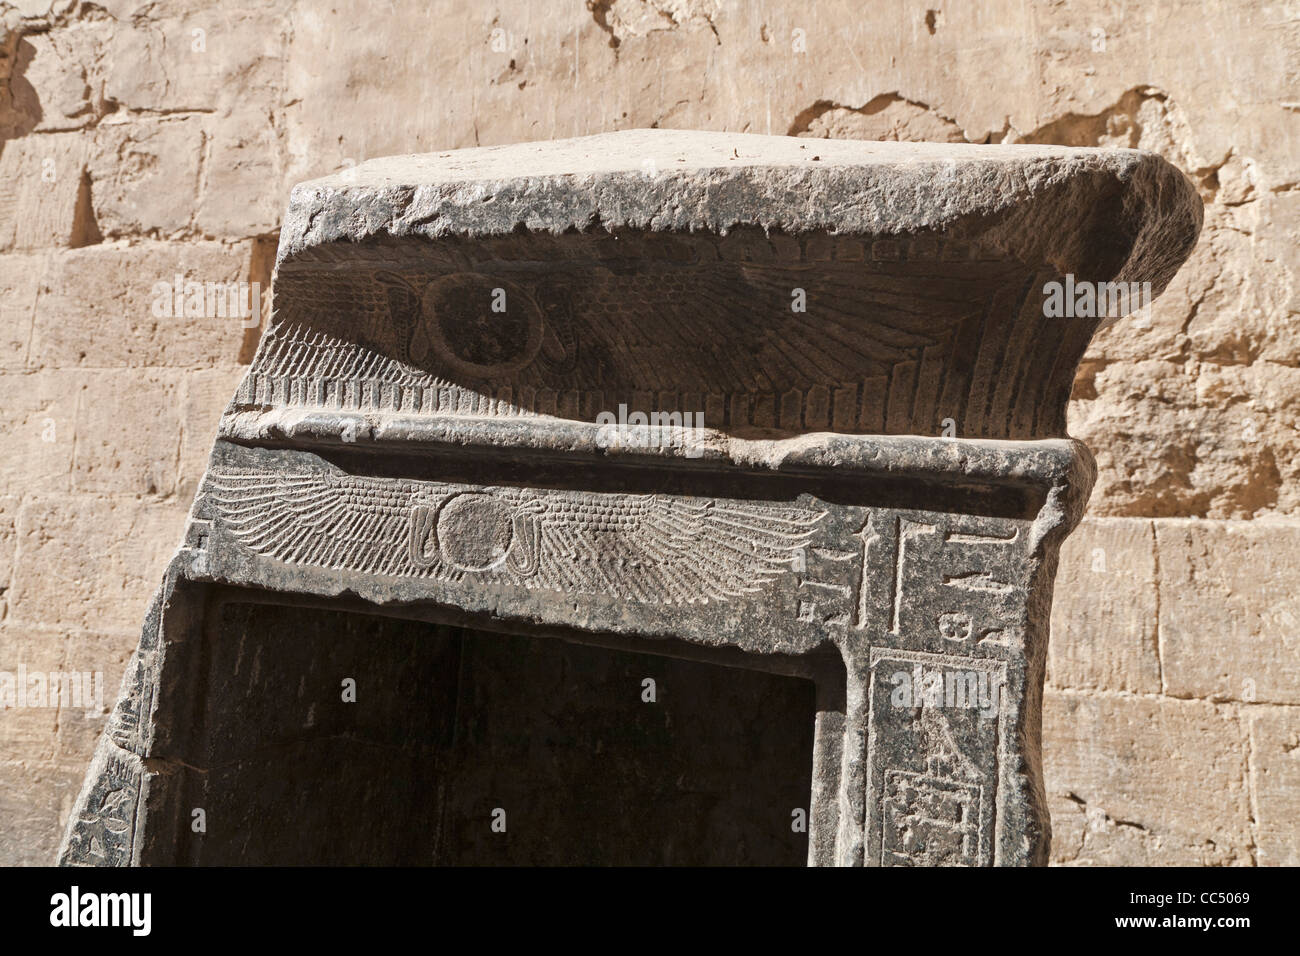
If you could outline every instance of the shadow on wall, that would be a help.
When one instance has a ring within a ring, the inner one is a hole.
[[[7,140],[27,135],[40,123],[43,114],[36,91],[24,76],[35,54],[35,48],[22,38],[18,30],[0,22],[0,151]]]

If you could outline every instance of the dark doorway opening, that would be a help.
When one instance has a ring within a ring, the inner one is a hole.
[[[367,864],[534,865],[541,864],[804,865],[808,852],[807,819],[816,710],[814,681],[761,671],[623,650],[340,611],[248,603],[220,605],[206,640],[195,729],[188,737],[183,805],[204,810],[206,832],[194,833],[182,818],[183,858],[198,864]]]

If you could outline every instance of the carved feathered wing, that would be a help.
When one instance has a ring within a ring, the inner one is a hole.
[[[397,273],[382,271],[374,274],[375,283],[384,290],[392,323],[391,333],[395,341],[397,349],[396,357],[409,364],[422,365],[430,358],[431,343],[426,325],[428,319],[423,314],[420,296],[412,285]]]
[[[315,473],[282,475],[260,473],[218,472],[210,474],[205,487],[216,506],[219,518],[241,543],[254,551],[286,562],[389,575],[418,574],[409,554],[408,532],[417,486],[409,482]]]
[[[481,572],[453,567],[435,557],[417,564],[411,551],[416,505],[427,516],[443,501],[456,497],[454,489],[414,482],[317,473],[284,475],[231,471],[210,473],[205,488],[220,524],[249,550],[286,562],[392,576],[477,577],[562,592],[604,594],[646,603],[690,603],[754,592],[792,564],[796,551],[807,543],[824,512],[779,505],[724,500],[492,489],[482,491],[509,506],[512,533],[505,562]]]
[[[823,512],[784,506],[719,500],[682,499],[653,496],[618,498],[611,496],[589,497],[562,493],[546,496],[544,509],[532,519],[537,527],[535,586],[556,590],[606,594],[648,603],[687,603],[754,592],[779,573],[790,569],[796,551],[806,544]]]
[[[1003,278],[991,265],[987,276],[921,288],[915,280],[841,268],[828,274],[821,267],[733,264],[691,268],[643,268],[629,274],[594,265],[562,286],[571,310],[574,334],[592,356],[601,355],[600,367],[586,366],[586,375],[600,375],[605,387],[654,391],[699,388],[727,393],[776,387],[807,388],[887,374],[897,362],[919,361],[927,347],[951,346],[955,330],[964,320],[981,315]],[[517,384],[556,388],[571,387],[577,383],[551,377],[540,362],[518,372]],[[792,292],[802,288],[808,297],[804,312],[792,309]],[[548,296],[547,283],[559,286],[559,280],[547,278],[537,295]]]

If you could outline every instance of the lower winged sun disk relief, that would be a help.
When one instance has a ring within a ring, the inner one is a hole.
[[[214,472],[207,477],[206,490],[213,497],[218,516],[249,549],[286,562],[375,574],[462,580],[468,577],[554,591],[605,594],[643,603],[691,603],[756,592],[780,572],[789,570],[825,512],[751,502],[650,495],[619,495],[491,487],[474,489],[429,483],[319,474],[271,475],[255,472]]]

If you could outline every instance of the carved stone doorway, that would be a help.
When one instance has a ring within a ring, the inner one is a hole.
[[[1090,455],[1064,431],[1075,366],[1102,321],[1117,319],[1107,289],[1162,291],[1195,242],[1202,214],[1194,188],[1162,159],[1138,151],[835,142],[657,130],[381,161],[295,188],[281,236],[271,323],[220,428],[182,545],[166,575],[67,832],[64,862],[807,862],[846,865],[1024,865],[1045,863],[1050,831],[1042,788],[1039,728],[1053,578],[1059,544],[1079,519],[1094,477]],[[1091,289],[1066,316],[1044,305],[1048,288]],[[642,701],[642,681],[656,676],[657,701]]]

